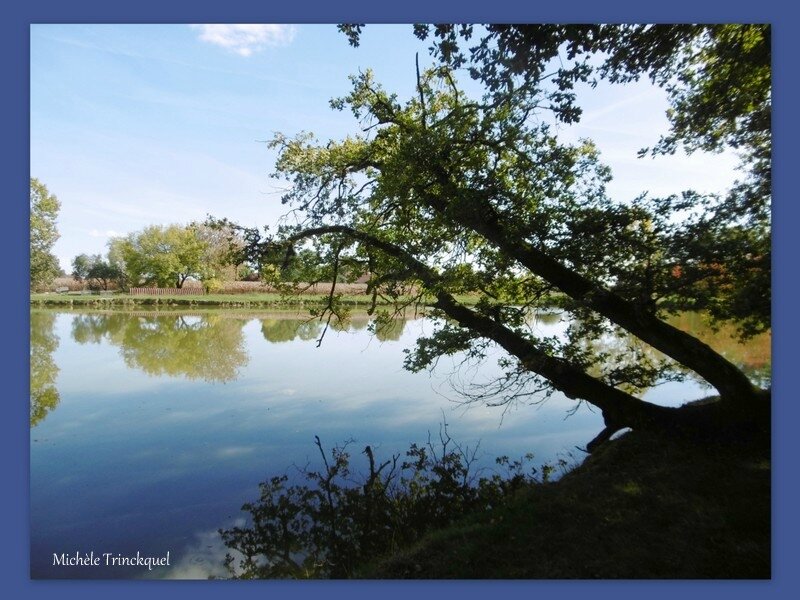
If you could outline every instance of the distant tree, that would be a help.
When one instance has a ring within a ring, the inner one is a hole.
[[[121,237],[116,237],[109,240],[107,246],[107,262],[114,267],[119,274],[119,278],[117,282],[120,289],[125,289],[130,287],[132,279],[128,274],[123,252],[125,238]]]
[[[331,281],[334,276],[338,281],[346,281],[347,276],[343,269],[335,274],[330,271],[329,264],[319,252],[317,248],[304,247],[293,251],[287,255],[276,256],[271,265],[276,268],[277,279],[284,282],[311,283],[326,281]]]
[[[200,238],[192,227],[178,225],[162,226],[153,225],[124,237],[114,239],[110,242],[109,255],[111,264],[121,269],[130,285],[156,285],[160,287],[173,287],[181,288],[188,278],[202,279],[205,273],[203,260],[209,245]]]
[[[72,262],[72,275],[73,279],[79,282],[83,282],[87,279],[89,271],[94,261],[100,259],[100,255],[95,255],[91,256],[86,254],[80,254],[75,257]]]
[[[52,282],[54,278],[60,274],[61,270],[58,260],[52,252],[53,245],[60,237],[57,228],[57,219],[60,208],[60,203],[55,195],[50,194],[46,186],[34,178],[30,178],[30,288],[40,288]]]
[[[75,280],[87,283],[90,289],[100,289],[107,290],[113,282],[120,286],[124,284],[124,274],[120,267],[98,254],[94,255],[80,254],[73,259],[73,270],[72,275]]]
[[[309,243],[302,247],[280,248],[276,247],[265,251],[269,228],[245,227],[226,218],[218,218],[209,216],[202,226],[211,230],[225,232],[221,237],[219,233],[213,234],[221,241],[213,243],[222,250],[225,246],[221,240],[227,240],[227,251],[221,254],[228,265],[235,265],[238,280],[261,281],[280,286],[287,283],[311,283],[329,281],[335,276],[338,281],[347,281],[357,278],[362,272],[353,273],[348,271],[349,262],[344,261],[344,265],[334,274],[331,269],[327,248],[323,245]]]
[[[230,223],[209,217],[204,223],[193,222],[187,227],[192,230],[199,241],[204,244],[204,249],[201,259],[201,270],[199,277],[204,283],[207,291],[214,287],[220,287],[223,282],[237,280],[241,259],[241,252],[244,246],[244,242],[239,233]]]
[[[94,286],[99,287],[107,291],[112,283],[119,283],[123,278],[123,273],[117,266],[101,259],[93,264],[88,273],[88,277]]]
[[[242,281],[259,281],[260,277],[257,271],[248,265],[243,264],[238,267],[237,272],[237,280]]]

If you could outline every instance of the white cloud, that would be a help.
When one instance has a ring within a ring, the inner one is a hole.
[[[624,96],[613,102],[595,110],[585,113],[580,120],[580,125],[586,125],[608,115],[624,113],[622,110],[634,105],[639,105],[648,106],[663,98],[663,92],[658,88],[654,86],[650,86],[645,88],[642,92],[632,95]],[[625,124],[625,118],[620,119],[620,121]]]
[[[295,29],[292,25],[276,24],[203,24],[190,26],[194,29],[199,30],[199,39],[225,48],[242,56],[249,56],[267,46],[281,46],[288,45],[294,39]]]
[[[97,229],[92,229],[89,233],[90,237],[103,238],[110,238],[124,235],[114,230],[101,231]]]
[[[236,568],[243,556],[237,551],[226,547],[218,531],[214,530],[195,532],[193,542],[187,545],[180,554],[177,562],[165,577],[169,579],[197,579],[204,580],[211,576],[225,578],[230,577],[230,573],[224,568],[226,554],[231,553],[235,559],[232,565]],[[231,527],[245,527],[246,521],[242,518],[237,518],[232,522]]]

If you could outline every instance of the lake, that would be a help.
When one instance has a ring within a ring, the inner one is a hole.
[[[446,421],[449,435],[464,446],[479,447],[478,468],[491,469],[496,456],[535,453],[534,464],[581,461],[584,454],[575,447],[584,447],[603,427],[601,415],[584,404],[568,417],[575,403],[555,393],[545,404],[504,406],[466,405],[457,390],[471,380],[482,382],[501,372],[493,358],[479,368],[461,366],[461,356],[441,361],[432,374],[403,371],[404,350],[433,325],[424,318],[399,319],[373,335],[367,315],[355,314],[347,325],[328,331],[319,347],[320,324],[297,313],[244,310],[85,312],[31,310],[30,548],[31,578],[200,578],[225,574],[222,566],[225,550],[216,531],[243,521],[242,504],[258,497],[258,482],[283,473],[299,478],[296,466],[319,465],[314,435],[328,448],[349,441],[355,466],[366,466],[363,447],[371,445],[378,459],[404,452],[412,442],[425,443]],[[770,375],[770,336],[761,336],[742,346],[732,342],[729,330],[710,331],[698,315],[682,315],[675,324],[701,337],[764,385]],[[646,392],[645,399],[673,406],[710,394],[709,389],[692,380],[662,384]],[[170,567],[106,566],[104,557],[135,556],[170,557]],[[566,325],[556,313],[538,315],[536,326],[544,335],[557,335]],[[93,551],[103,565],[54,565],[54,556],[81,557]]]

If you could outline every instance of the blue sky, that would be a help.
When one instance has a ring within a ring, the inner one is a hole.
[[[72,258],[79,253],[103,253],[110,236],[128,233],[150,224],[186,223],[212,214],[250,225],[272,224],[284,212],[279,200],[281,183],[269,177],[276,157],[262,142],[278,131],[290,135],[311,130],[322,140],[337,139],[359,131],[350,113],[331,111],[328,101],[349,91],[348,76],[366,68],[374,69],[378,81],[402,99],[413,93],[415,78],[414,55],[427,62],[427,45],[415,39],[408,25],[371,25],[365,28],[360,48],[353,49],[333,25],[31,25],[31,173],[62,201],[58,224],[61,237],[53,250],[68,273]],[[608,188],[615,199],[627,200],[646,190],[661,196],[690,188],[705,192],[722,192],[734,180],[736,159],[731,154],[636,158],[637,149],[653,144],[667,128],[665,93],[646,81],[624,86],[601,85],[578,96],[585,113],[580,125],[560,130],[564,140],[594,139],[616,178]]]

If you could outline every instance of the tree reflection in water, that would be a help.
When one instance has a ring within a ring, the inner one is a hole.
[[[261,330],[264,338],[271,343],[278,343],[287,342],[297,339],[305,341],[309,341],[317,339],[321,332],[322,327],[320,321],[316,319],[310,320],[303,320],[295,318],[278,318],[261,319]]]
[[[56,385],[56,381],[59,371],[53,355],[59,344],[59,339],[54,330],[56,313],[32,311],[30,317],[31,334],[30,341],[30,427],[34,427],[44,419],[48,413],[58,405],[60,398]]]
[[[680,329],[690,333],[719,352],[738,367],[757,385],[765,388],[771,386],[771,331],[756,335],[742,342],[736,337],[736,328],[732,325],[721,325],[716,328],[711,328],[701,313],[685,312],[670,318],[669,322]]]
[[[109,343],[119,348],[126,365],[152,375],[178,376],[211,382],[233,381],[249,360],[243,326],[253,319],[259,319],[263,338],[272,344],[294,340],[313,341],[319,338],[323,327],[319,320],[292,314],[240,314],[222,311],[192,314],[163,312],[123,312],[83,313],[71,315],[73,339],[80,344]],[[60,342],[54,330],[58,313],[35,309],[31,312],[30,377],[30,426],[34,426],[59,404],[60,398],[56,385],[59,369],[53,355]],[[770,333],[765,333],[740,344],[733,336],[732,328],[710,329],[700,314],[686,312],[671,319],[674,325],[691,333],[721,353],[745,372],[757,385],[768,386],[771,378],[771,362]],[[663,357],[648,346],[626,339],[604,340],[604,352],[609,362],[596,368],[610,369],[613,364],[618,374],[623,368],[638,375],[638,383],[643,389],[655,383],[653,374],[641,370],[641,357],[656,363]],[[402,317],[387,320],[375,319],[364,313],[354,313],[345,321],[332,323],[331,328],[341,331],[359,331],[369,328],[380,342],[400,340],[408,320]],[[536,314],[536,322],[547,327],[557,325],[561,317],[557,312]],[[632,380],[617,385],[635,385]]]
[[[318,318],[289,318],[279,315],[261,319],[261,330],[264,338],[268,341],[274,343],[288,342],[297,339],[305,341],[318,340],[323,330],[323,324]],[[370,328],[375,333],[375,337],[380,341],[398,341],[401,337],[406,325],[406,318],[394,318],[388,321],[378,323],[365,313],[350,314],[345,320],[332,319],[330,326],[330,330],[347,332],[360,331]]]
[[[594,355],[600,358],[596,363],[586,365],[587,372],[631,393],[642,393],[660,382],[673,380],[680,381],[687,377],[703,385],[708,384],[695,373],[686,369],[649,345],[621,330],[618,336],[607,335],[597,339],[587,337],[585,342],[580,336],[581,321],[573,321],[566,332],[577,332],[576,348],[585,345],[590,351],[586,355]],[[667,319],[670,324],[689,333],[711,347],[743,371],[755,385],[767,389],[771,383],[771,332],[762,333],[745,340],[740,339],[734,324],[720,324],[716,327],[710,326],[706,317],[702,313],[684,312]],[[541,315],[537,315],[537,319],[541,320]]]
[[[121,354],[127,366],[140,369],[150,375],[180,376],[211,382],[226,382],[236,379],[239,369],[247,364],[248,359],[242,327],[248,320],[222,313],[197,315],[180,314],[114,313],[76,314],[72,325],[72,337],[79,343],[98,343],[103,339],[121,349]]]

